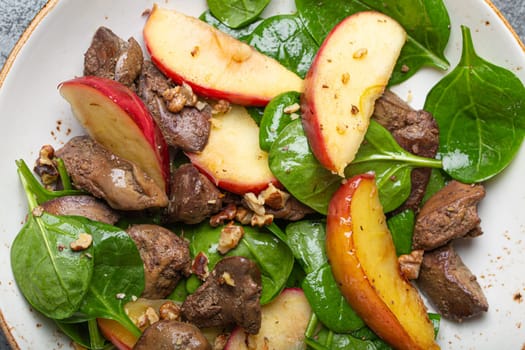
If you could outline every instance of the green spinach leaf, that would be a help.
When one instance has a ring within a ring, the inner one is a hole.
[[[342,295],[333,276],[330,266],[326,263],[325,265],[307,275],[303,281],[302,286],[305,294],[311,305],[313,310],[319,319],[326,327],[335,332],[344,333],[359,329],[365,325],[364,321],[355,312]]]
[[[225,33],[239,40],[246,42],[246,37],[250,35],[253,31],[263,20],[259,18],[250,24],[243,27],[237,28],[232,28],[228,26],[223,23],[208,10],[201,14],[202,15],[198,18]]]
[[[189,226],[184,229],[184,237],[188,238],[190,242],[190,251],[193,258],[201,251],[207,256],[209,270],[211,271],[217,262],[225,256],[242,256],[252,260],[257,264],[261,272],[262,286],[261,304],[265,304],[269,302],[283,289],[292,270],[294,262],[293,256],[290,250],[285,243],[270,233],[264,230],[243,225],[244,235],[239,244],[225,255],[220,254],[217,249],[222,227],[212,227],[207,223],[194,226]]]
[[[525,88],[520,80],[511,72],[495,65],[478,56],[474,48],[469,28],[462,26],[463,45],[462,56],[456,68],[431,89],[427,97],[424,108],[434,115],[440,130],[440,146],[438,154],[442,159],[444,169],[451,177],[465,183],[481,182],[490,179],[499,173],[512,161],[520,147],[525,134]]]
[[[412,250],[412,243],[413,231],[415,223],[415,215],[414,211],[410,209],[407,209],[391,217],[387,220],[387,224],[392,236],[396,250],[397,255],[409,254]]]
[[[326,239],[325,227],[326,223],[324,221],[316,220],[302,220],[287,225],[285,230],[286,234],[286,241],[292,252],[307,274],[317,270],[327,263],[327,259],[325,249],[325,237]]]
[[[450,21],[446,7],[441,0],[368,0],[356,1],[302,0],[296,0],[296,6],[299,14],[305,26],[320,46],[334,26],[346,17],[357,12],[368,10],[374,10],[382,12],[397,20],[407,31],[408,39],[402,51],[390,80],[390,84],[397,84],[407,79],[417,72],[422,66],[429,66],[441,69],[447,69],[449,65],[444,53],[450,34]]]
[[[30,213],[27,222],[14,240],[11,249],[11,264],[16,281],[22,293],[32,306],[46,316],[53,319],[63,319],[72,315],[79,307],[88,289],[93,272],[92,247],[80,252],[75,252],[70,249],[70,244],[77,239],[80,234],[86,232],[85,225],[74,218],[68,218],[55,216],[45,213],[38,215]]]
[[[411,187],[411,180],[410,175],[412,168],[419,167],[441,168],[442,164],[439,160],[421,157],[411,154],[399,146],[391,134],[383,127],[378,123],[372,119],[365,136],[365,140],[361,145],[355,158],[352,162],[345,170],[345,176],[349,178],[355,175],[373,171],[376,177],[381,203],[385,212],[391,211],[395,209],[404,202],[410,193]]]
[[[270,2],[270,0],[232,0],[228,1],[218,0],[206,0],[211,13],[223,23],[232,28],[238,28],[246,25],[252,22],[257,18]]]
[[[84,316],[86,320],[97,318],[107,318],[117,321],[136,335],[140,335],[140,331],[131,321],[124,311],[124,304],[141,295],[144,288],[144,272],[143,263],[138,250],[134,242],[125,231],[109,225],[92,221],[86,219],[86,225],[93,236],[94,242],[94,268],[92,280],[87,293],[77,313],[77,318]]]
[[[246,39],[246,42],[251,45],[259,51],[277,60],[283,65],[303,78],[305,77],[318,50],[319,46],[304,27],[300,18],[296,15],[276,15],[263,20]]]
[[[28,220],[15,239],[11,248],[11,265],[15,279],[22,293],[31,305],[47,317],[55,319],[63,319],[72,315],[79,306],[87,291],[90,280],[93,273],[93,262],[90,257],[93,253],[92,246],[80,252],[75,252],[70,249],[70,244],[77,239],[80,234],[86,232],[86,226],[74,218],[67,218],[51,215],[44,212],[38,206],[40,200],[45,200],[34,193],[33,189],[43,189],[22,160],[17,161],[18,171],[28,202],[29,211]]]
[[[265,151],[269,151],[273,143],[277,138],[281,131],[292,121],[300,116],[300,110],[295,112],[295,116],[291,113],[285,113],[286,108],[300,103],[300,93],[296,92],[287,92],[277,96],[271,100],[265,108],[263,116],[260,123],[259,142],[260,148]]]
[[[320,213],[326,215],[329,201],[334,192],[339,188],[342,180],[339,176],[333,174],[320,165],[310,149],[300,119],[298,119],[289,123],[282,131],[274,142],[269,153],[269,165],[272,172],[283,186],[298,200]]]

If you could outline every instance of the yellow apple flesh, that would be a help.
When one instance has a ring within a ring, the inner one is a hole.
[[[178,83],[186,82],[198,94],[212,98],[225,99],[237,104],[264,106],[274,97],[283,92],[303,90],[303,82],[301,78],[283,66],[276,60],[260,53],[250,46],[222,32],[200,20],[172,10],[161,8],[155,5],[150,14],[143,31],[144,40],[148,51],[154,64],[168,76]]]
[[[243,106],[233,106],[227,113],[217,115],[212,118],[212,124],[208,142],[205,148],[199,153],[186,153],[193,164],[219,187],[234,193],[243,194],[250,192],[258,193],[268,187],[269,183],[278,184],[278,180],[273,175],[268,164],[268,154],[260,149],[258,141],[259,128]]]
[[[401,50],[406,40],[406,32],[396,21],[381,13],[370,11],[356,13],[346,18],[331,31],[321,46],[305,79],[305,88],[301,105],[304,129],[313,153],[324,167],[344,177],[344,169],[354,158],[367,130],[376,100],[384,91]]]
[[[343,184],[330,201],[327,219],[326,251],[335,278],[345,298],[371,329],[395,349],[418,349],[423,350],[440,349],[434,339],[434,330],[426,309],[417,289],[401,275],[392,238],[386,224],[386,219],[379,201],[378,193],[373,174],[356,175]]]

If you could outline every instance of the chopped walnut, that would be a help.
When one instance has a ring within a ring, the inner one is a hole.
[[[161,94],[166,103],[169,111],[175,113],[179,112],[186,106],[195,106],[198,101],[197,96],[193,92],[190,86],[184,83],[182,85],[167,89]]]
[[[259,197],[263,200],[264,204],[271,208],[276,210],[284,208],[287,201],[291,195],[277,188],[271,183],[268,187],[260,193]]]
[[[246,193],[243,197],[243,200],[247,207],[252,210],[255,214],[260,215],[265,215],[264,200],[262,197],[258,196],[251,192],[248,192],[250,193]]]
[[[159,316],[153,307],[147,307],[143,314],[140,315],[137,320],[137,326],[142,329],[155,323],[159,321],[160,320]]]
[[[273,221],[274,216],[270,214],[258,215],[257,214],[252,216],[251,221],[251,226],[264,227],[262,226],[270,225]]]
[[[217,227],[224,224],[226,221],[230,221],[236,218],[237,210],[237,208],[235,204],[231,203],[229,203],[225,208],[218,213],[210,217],[210,225],[213,227]]]
[[[86,233],[81,233],[76,240],[70,243],[70,248],[74,251],[80,251],[88,249],[91,246],[93,239],[91,235]]]
[[[213,348],[213,350],[224,350],[230,336],[230,334],[226,333],[222,334],[217,335],[214,341]]]
[[[230,273],[226,272],[225,272],[220,276],[219,281],[222,284],[226,284],[233,287],[235,286],[235,282]]]
[[[172,301],[167,301],[160,306],[159,311],[159,316],[161,320],[180,320],[181,318],[181,311],[180,306],[176,304]]]
[[[291,114],[296,112],[300,110],[300,105],[298,103],[294,103],[294,104],[287,106],[283,109],[283,112],[287,114]]]
[[[412,280],[417,279],[419,275],[420,268],[423,258],[424,250],[413,250],[410,254],[400,255],[398,259],[399,264],[402,275],[406,277],[407,279]]]
[[[53,160],[55,157],[55,152],[54,148],[50,145],[43,145],[40,150],[38,159],[36,161],[34,168],[35,173],[39,175],[44,185],[47,189],[54,189],[53,186],[58,181],[59,177],[59,173],[56,165]]]
[[[220,237],[219,242],[217,249],[221,254],[225,254],[236,247],[244,234],[244,230],[242,226],[235,225],[231,223],[223,227]]]
[[[235,219],[238,222],[244,225],[250,224],[253,214],[254,213],[243,207],[238,207],[236,212]]]
[[[228,112],[231,108],[231,106],[229,102],[225,100],[221,99],[216,101],[212,105],[212,114],[223,114]]]
[[[208,277],[209,273],[208,264],[208,260],[207,256],[202,252],[199,252],[195,258],[192,264],[192,273],[196,275],[199,279],[204,280]]]

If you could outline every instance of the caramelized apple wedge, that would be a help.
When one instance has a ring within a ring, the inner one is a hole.
[[[162,190],[166,191],[169,172],[169,160],[168,149],[160,130],[154,121],[149,111],[139,97],[128,88],[120,83],[109,79],[91,76],[85,76],[66,81],[59,85],[59,92],[70,104],[74,114],[84,128],[91,137],[111,152],[135,164],[150,176]]]
[[[234,193],[243,194],[250,192],[257,193],[266,188],[270,183],[277,184],[278,180],[273,175],[268,165],[268,154],[260,149],[258,141],[259,128],[243,106],[233,106],[228,112],[214,116],[208,142],[205,148],[200,153],[186,153],[193,164],[219,187]]]
[[[274,97],[283,92],[303,90],[303,82],[301,78],[287,69],[274,59],[260,53],[250,46],[224,33],[196,18],[190,17],[176,11],[162,8],[155,5],[150,14],[143,31],[144,40],[152,60],[161,71],[178,83],[186,82],[198,94],[212,98],[225,99],[231,102],[243,105],[265,105]]]
[[[376,100],[384,91],[400,52],[406,40],[406,32],[396,21],[385,15],[377,12],[368,11],[357,13],[346,18],[331,31],[321,46],[305,78],[305,89],[302,99],[303,126],[310,145],[314,154],[321,164],[333,172],[343,176],[345,167],[353,160],[366,133]]]
[[[434,340],[434,330],[426,308],[416,288],[401,275],[394,246],[378,196],[378,191],[372,174],[362,174],[347,180],[334,195],[330,201],[327,218],[326,252],[335,278],[345,298],[371,329],[394,348],[427,350],[440,348]]]

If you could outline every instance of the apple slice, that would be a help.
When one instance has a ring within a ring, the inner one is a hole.
[[[406,40],[406,32],[396,21],[385,15],[377,12],[367,11],[349,16],[332,29],[321,46],[305,78],[305,88],[301,104],[303,126],[313,153],[324,167],[344,177],[344,169],[354,158],[367,130],[376,100],[382,94],[391,74],[400,52]]]
[[[287,288],[269,304],[265,305],[261,308],[262,316],[261,327],[258,334],[249,334],[244,332],[242,328],[238,327],[233,331],[225,347],[225,350],[272,349],[282,349],[297,350],[306,348],[304,341],[306,328],[308,324],[311,314],[311,308],[302,290],[297,288]]]
[[[428,317],[426,308],[417,290],[401,274],[392,238],[386,224],[386,219],[380,203],[374,177],[371,173],[352,177],[339,188],[330,201],[327,218],[326,252],[335,278],[345,298],[371,329],[394,348],[405,349],[440,349],[434,339],[434,328]]]
[[[102,335],[114,345],[117,349],[122,350],[131,350],[134,346],[138,339],[138,337],[134,335],[128,330],[118,322],[110,319],[97,318],[97,323]]]
[[[303,80],[272,58],[260,53],[250,46],[193,17],[188,16],[173,10],[164,9],[154,5],[143,31],[144,41],[152,60],[161,71],[178,83],[186,82],[198,94],[212,98],[225,99],[237,104],[264,106],[274,97],[286,91],[303,91]]]
[[[160,130],[145,105],[136,94],[122,84],[110,79],[90,76],[85,76],[66,81],[59,85],[59,90],[61,94],[70,104],[75,116],[91,137],[111,152],[125,159],[134,163],[151,177],[161,189],[166,190],[169,176],[169,160],[168,149]]]
[[[258,193],[268,187],[269,183],[278,184],[278,180],[274,176],[268,166],[268,154],[260,149],[258,141],[259,128],[244,107],[238,106],[233,106],[227,113],[217,115],[212,118],[211,128],[208,142],[205,148],[199,153],[186,153],[193,164],[219,187],[225,190],[242,195],[249,192]]]

